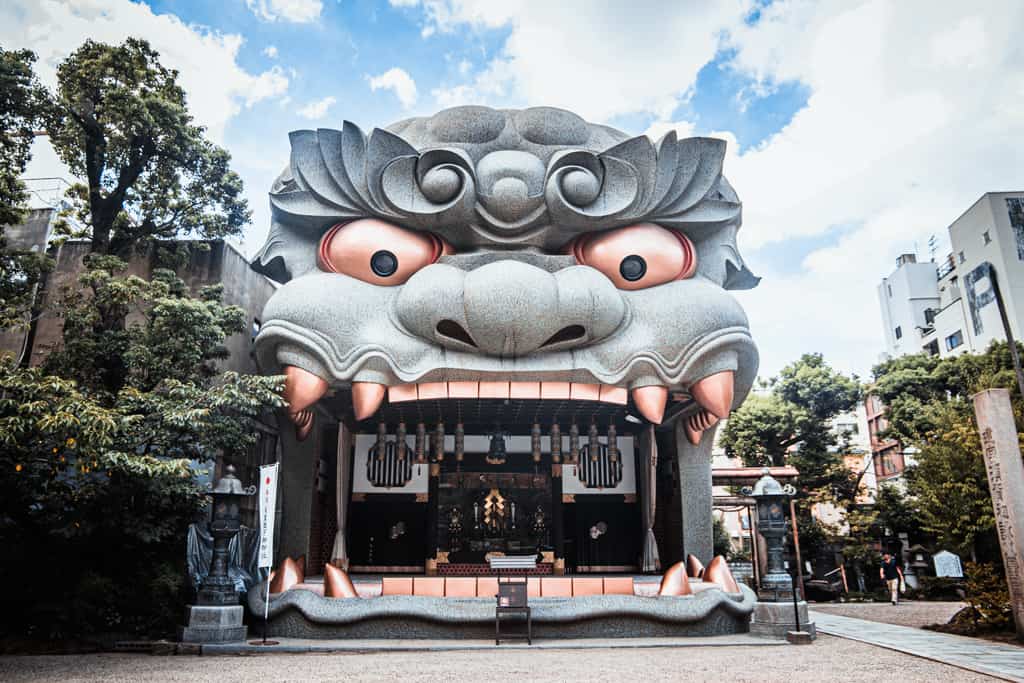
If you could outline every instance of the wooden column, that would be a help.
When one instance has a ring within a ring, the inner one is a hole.
[[[563,489],[562,464],[552,464],[552,543],[554,551],[554,574],[564,574],[565,566],[563,505]]]
[[[438,530],[439,512],[439,480],[441,463],[430,463],[429,468],[426,522],[427,526],[426,533],[426,555],[425,572],[429,575],[435,575],[437,571]]]

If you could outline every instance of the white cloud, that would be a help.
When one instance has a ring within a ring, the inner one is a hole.
[[[236,61],[244,38],[236,34],[225,34],[184,23],[172,14],[154,14],[149,6],[121,0],[79,0],[72,4],[51,0],[41,0],[22,4],[0,3],[0,42],[8,49],[26,47],[38,54],[37,71],[48,86],[56,83],[56,66],[87,38],[118,45],[129,35],[147,39],[160,54],[162,63],[179,71],[179,82],[187,93],[189,108],[198,123],[206,126],[212,139],[222,141],[226,123],[244,107],[250,107],[259,101],[281,95],[288,90],[289,80],[279,67],[257,74],[247,72]]]
[[[265,21],[274,21],[281,20],[294,23],[306,23],[314,21],[319,18],[323,8],[322,0],[246,0],[246,4],[252,12]]]
[[[376,76],[366,76],[372,92],[380,89],[393,91],[404,109],[408,109],[415,105],[418,97],[417,88],[414,80],[406,71],[398,67],[394,67]]]
[[[500,53],[468,81],[448,84],[432,92],[440,105],[487,102],[508,98],[503,104],[540,104],[567,107],[590,119],[605,120],[619,114],[646,113],[667,118],[692,89],[700,68],[715,56],[724,30],[742,21],[750,3],[740,0],[711,3],[595,3],[582,0],[509,0],[499,3],[486,0],[421,0],[425,28],[447,33],[457,28],[506,28],[510,31]],[[392,5],[413,6],[411,0],[392,1]]]
[[[839,366],[865,373],[884,348],[875,286],[894,269],[896,255],[917,250],[922,259],[931,233],[945,243],[946,227],[985,191],[1024,188],[1024,168],[1019,143],[1024,135],[1024,56],[1019,49],[1018,27],[1024,22],[1024,7],[1017,2],[990,3],[982,14],[971,5],[874,1],[833,5],[804,2],[777,3],[765,9],[761,23],[734,31],[735,68],[768,84],[797,79],[812,91],[807,104],[784,129],[757,148],[738,156],[734,147],[725,169],[744,202],[743,244],[746,248],[789,239],[819,236],[838,226],[846,228],[837,244],[810,252],[797,275],[768,275],[759,288],[743,297],[770,372],[791,359],[794,338],[807,350],[823,349]]]
[[[266,56],[271,59],[275,59],[279,56],[279,52],[277,47],[273,45],[269,45],[263,49],[262,53]]]
[[[313,101],[301,108],[297,112],[301,117],[312,120],[318,120],[324,118],[327,114],[329,109],[336,101],[335,97],[329,96],[322,99]]]

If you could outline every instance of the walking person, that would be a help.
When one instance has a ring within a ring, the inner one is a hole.
[[[887,552],[883,554],[882,563],[880,569],[880,576],[887,586],[891,597],[891,602],[894,606],[898,604],[900,590],[903,580],[903,573],[895,556]]]

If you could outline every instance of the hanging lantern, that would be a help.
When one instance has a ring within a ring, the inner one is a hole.
[[[539,423],[534,423],[531,432],[531,448],[533,461],[536,463],[540,463],[542,455],[541,446],[541,428]]]
[[[396,448],[397,458],[401,461],[405,460],[407,453],[406,430],[406,426],[404,421],[399,423],[396,429]]]
[[[490,442],[486,461],[490,464],[504,464],[507,458],[504,434],[497,424],[490,437]]]
[[[421,464],[426,462],[425,447],[426,449],[426,430],[424,422],[419,422],[416,427],[416,431],[414,445],[415,456],[416,462]]]
[[[553,463],[561,463],[561,449],[562,445],[560,428],[557,422],[551,425],[550,436],[551,444],[550,449]]]
[[[377,449],[377,460],[383,460],[386,453],[386,444],[387,428],[385,423],[381,422],[378,426],[376,445]]]
[[[570,448],[569,462],[575,464],[578,462],[580,449],[579,438],[580,438],[578,426],[574,421],[570,428],[570,438],[569,442]]]
[[[444,451],[445,429],[443,422],[439,422],[436,428],[434,436],[434,454],[436,462],[442,462],[444,458]]]
[[[592,461],[596,462],[600,451],[599,432],[596,423],[592,422],[589,428],[588,435],[588,444],[589,446],[588,453]]]
[[[456,426],[454,441],[455,458],[457,462],[462,462],[464,455],[464,444],[465,436],[463,423],[459,422]]]

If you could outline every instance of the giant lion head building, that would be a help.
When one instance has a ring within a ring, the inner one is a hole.
[[[736,247],[742,204],[723,174],[724,140],[633,137],[557,108],[503,109],[460,107],[365,132],[356,126],[292,132],[290,162],[271,187],[272,227],[253,267],[282,284],[264,310],[255,350],[264,372],[286,374],[289,429],[284,455],[282,552],[305,554],[312,565],[332,562],[354,572],[473,573],[491,556],[537,552],[542,573],[641,572],[692,553],[706,563],[711,556],[711,444],[716,424],[744,399],[756,376],[758,357],[743,310],[729,291],[757,285]]]

